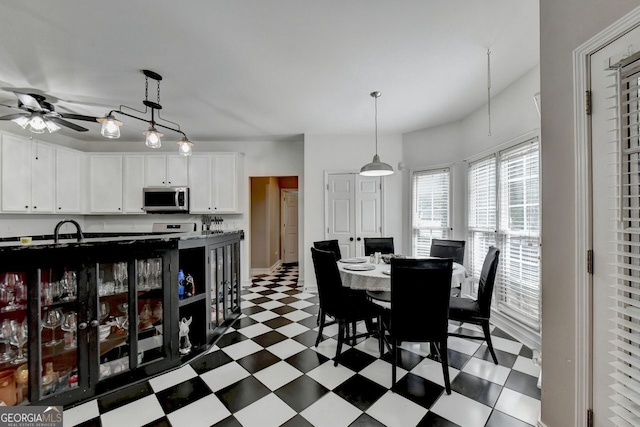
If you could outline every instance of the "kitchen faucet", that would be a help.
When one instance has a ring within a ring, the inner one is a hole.
[[[75,225],[77,232],[76,231],[77,241],[80,242],[83,240],[83,233],[82,233],[80,225],[74,220],[69,219],[65,219],[56,224],[54,232],[54,243],[57,244],[59,239],[59,230],[62,225],[66,223],[71,223]]]

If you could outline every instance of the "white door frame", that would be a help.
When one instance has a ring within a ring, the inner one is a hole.
[[[575,415],[576,425],[587,425],[587,410],[592,407],[592,375],[591,364],[593,327],[592,322],[592,276],[587,271],[587,251],[592,249],[593,234],[592,229],[591,142],[591,118],[585,113],[586,93],[590,88],[589,56],[640,25],[640,6],[587,41],[573,52],[574,101],[575,199],[576,236],[575,255],[575,332],[576,336],[575,347]]]

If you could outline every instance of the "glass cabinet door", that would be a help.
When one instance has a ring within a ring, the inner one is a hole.
[[[211,327],[214,328],[222,324],[225,320],[226,316],[224,304],[225,288],[224,263],[224,247],[215,247],[210,250],[211,286]]]
[[[58,269],[51,268],[39,270],[38,279],[40,286],[40,308],[37,321],[40,337],[41,377],[38,382],[40,388],[39,395],[41,399],[65,392],[77,387],[79,383],[79,362],[80,358],[78,342],[80,305],[78,295],[78,275],[76,270]],[[26,362],[27,356],[22,347],[27,339],[26,321],[15,318],[10,321],[11,334],[17,336],[12,339],[17,353],[12,363],[22,358]],[[26,396],[26,390],[21,384],[22,379],[16,379],[16,385],[18,389],[18,398]],[[3,337],[9,324],[3,319]],[[22,331],[22,341],[14,330]]]
[[[166,357],[164,342],[163,315],[164,308],[163,303],[164,288],[163,283],[163,258],[140,259],[136,261],[136,271],[137,317],[136,321],[137,329],[137,365],[142,365]]]
[[[97,290],[98,297],[97,314],[97,329],[99,372],[99,381],[130,369],[129,358],[131,350],[131,343],[129,331],[129,272],[128,262],[98,263]]]

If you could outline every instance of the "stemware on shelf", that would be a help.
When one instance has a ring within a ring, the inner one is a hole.
[[[62,341],[59,339],[55,339],[55,330],[62,322],[62,310],[59,308],[55,309],[50,309],[45,311],[44,316],[42,321],[45,328],[51,329],[52,333],[51,340],[46,343],[45,342],[45,346],[55,346]]]
[[[11,360],[11,364],[21,364],[27,361],[27,358],[24,356],[23,347],[28,341],[28,325],[25,319],[21,324],[14,320],[11,320],[11,339],[10,343],[17,347],[18,353],[15,359]]]
[[[109,316],[110,312],[110,306],[108,302],[106,301],[100,301],[99,304],[99,311],[100,319],[101,323],[103,321]]]
[[[65,338],[65,348],[69,349],[72,348],[76,348],[77,344],[76,336],[77,322],[77,314],[73,311],[63,313],[63,317],[61,327],[62,330],[66,331]]]
[[[0,332],[2,340],[4,344],[4,351],[0,357],[0,360],[5,361],[11,360],[13,357],[13,353],[10,347],[10,343],[12,335],[11,321],[8,319],[4,319],[1,328]]]

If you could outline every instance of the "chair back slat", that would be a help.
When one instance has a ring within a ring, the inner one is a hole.
[[[330,315],[340,312],[343,308],[341,304],[342,296],[345,291],[342,284],[334,253],[329,251],[311,248],[312,256],[317,283],[320,305],[323,311]]]
[[[452,258],[455,263],[464,264],[465,247],[466,241],[454,240],[432,239],[430,249],[430,256],[445,258]]]
[[[452,271],[452,259],[391,259],[391,333],[397,340],[419,342],[446,340],[448,328],[449,303]]]

